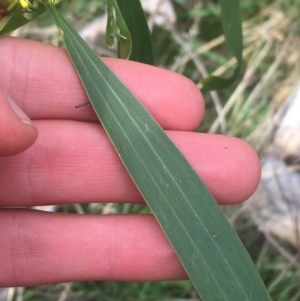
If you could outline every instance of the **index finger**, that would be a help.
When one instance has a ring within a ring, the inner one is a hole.
[[[8,37],[0,37],[0,85],[6,93],[10,95],[24,110],[31,119],[67,119],[91,121],[98,121],[91,107],[75,109],[75,106],[83,103],[88,100],[85,92],[65,50],[38,42]],[[201,94],[196,86],[188,79],[175,73],[155,67],[128,61],[107,58],[103,60],[145,106],[163,128],[177,130],[193,130],[199,125],[204,113],[204,104]]]

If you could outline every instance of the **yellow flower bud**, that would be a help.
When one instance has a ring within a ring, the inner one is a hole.
[[[25,10],[29,8],[29,4],[28,1],[24,0],[19,0],[19,4],[21,5],[24,10],[25,8]]]

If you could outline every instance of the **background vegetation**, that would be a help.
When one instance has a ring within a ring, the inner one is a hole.
[[[205,93],[207,113],[198,131],[229,134],[240,137],[248,141],[263,158],[272,140],[274,115],[300,81],[300,31],[299,26],[300,4],[295,0],[243,0],[241,4],[244,33],[244,56],[246,63],[244,76],[240,81],[226,90],[216,93]],[[181,73],[192,79],[200,87],[199,80],[208,73],[225,74],[231,72],[234,61],[228,59],[222,35],[219,4],[214,0],[172,0],[178,17],[175,25],[169,24],[166,28],[154,27],[153,32],[154,53],[156,65]],[[17,300],[18,296],[26,300],[68,300],[105,301],[122,300],[126,301],[137,300],[200,300],[189,281],[179,281],[177,282],[142,283],[100,282],[72,283],[22,289],[11,289],[11,300]],[[247,248],[266,284],[273,300],[280,301],[300,301],[300,267],[283,254],[285,250],[296,257],[300,250],[286,246],[283,251],[259,230],[250,216],[244,205],[232,207],[228,206],[224,210]],[[59,7],[74,26],[78,30],[104,12],[106,1],[94,0],[69,0],[62,3]],[[62,45],[60,38],[50,20],[38,20],[15,32],[14,35],[28,37],[57,45]],[[138,205],[95,204],[91,205],[76,205],[59,207],[59,211],[86,213],[144,212],[148,210],[146,206]],[[100,43],[95,49],[99,54],[111,55]]]

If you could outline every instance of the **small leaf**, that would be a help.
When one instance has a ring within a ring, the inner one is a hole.
[[[38,2],[34,2],[33,7],[36,6],[36,10],[29,12],[24,11],[20,5],[15,1],[17,0],[0,0],[0,8],[2,7],[6,8],[7,6],[4,5],[10,4],[8,5],[14,8],[12,10],[8,12],[8,14],[4,16],[0,14],[0,35],[8,34],[9,33],[19,28],[33,20],[43,14],[46,10],[45,6],[40,4],[38,6]],[[55,5],[59,4],[58,3],[63,1],[64,0],[57,1],[59,0],[55,1]],[[49,0],[44,0],[47,1]]]
[[[118,4],[116,0],[113,0],[116,14],[116,19],[119,30],[120,28],[119,43],[119,57],[122,58],[128,59],[130,56],[132,49],[132,40],[131,35],[123,18],[123,16],[119,8]]]
[[[11,32],[21,27],[31,21],[31,20],[28,19],[24,17],[23,13],[24,13],[22,8],[18,5],[14,10],[7,15],[2,18],[0,17],[0,35],[3,35]],[[40,5],[33,17],[32,20],[36,18],[42,14],[46,11],[44,5]]]
[[[118,49],[119,57],[123,59],[128,59],[130,55],[132,48],[132,42],[130,33],[128,29],[121,13],[118,6],[117,2],[114,0],[108,0],[107,7],[107,16],[106,39],[105,39],[107,46],[111,49],[113,48],[115,43],[115,39],[119,40],[118,41]]]

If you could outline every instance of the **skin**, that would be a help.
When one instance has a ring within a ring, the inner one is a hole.
[[[97,280],[148,281],[183,279],[187,276],[162,231],[152,215],[123,215],[89,216],[70,214],[40,212],[28,209],[8,209],[7,206],[24,206],[97,202],[144,203],[142,199],[126,172],[90,106],[75,110],[75,106],[86,101],[86,95],[64,50],[36,42],[2,36],[0,40],[0,137],[0,234],[0,286],[29,286],[72,281]],[[220,204],[236,204],[246,200],[254,191],[260,178],[260,167],[258,157],[250,146],[242,140],[230,137],[192,132],[202,120],[204,113],[204,102],[201,94],[193,83],[180,75],[161,69],[136,63],[114,59],[104,59],[105,63],[110,67],[147,108],[190,162]],[[22,122],[9,105],[3,91],[12,98],[34,123]]]

